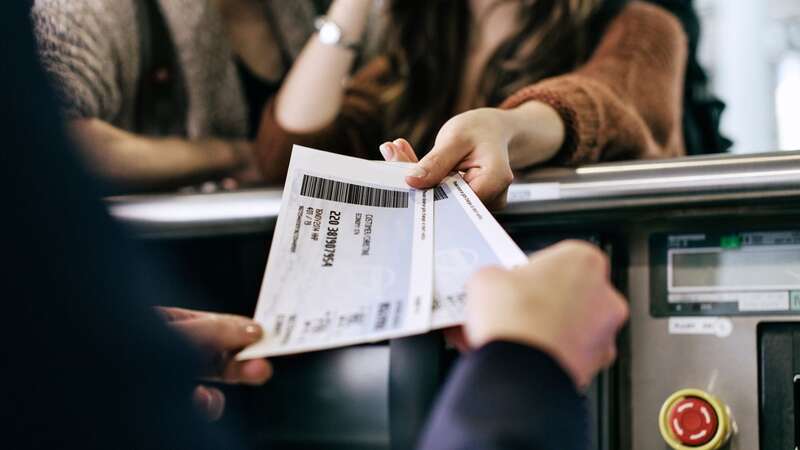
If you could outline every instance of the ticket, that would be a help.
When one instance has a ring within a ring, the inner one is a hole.
[[[434,191],[435,203],[434,226],[435,230],[434,249],[434,289],[433,312],[431,320],[431,329],[444,328],[461,324],[464,320],[466,294],[464,288],[468,279],[479,269],[490,266],[512,267],[523,264],[527,261],[527,257],[505,231],[459,174],[449,175]]]
[[[429,330],[432,310],[434,223],[433,190],[414,190],[405,183],[406,168],[328,153],[295,145],[293,152],[254,319],[261,324],[265,332],[263,339],[236,355],[239,360],[319,350],[422,333]]]

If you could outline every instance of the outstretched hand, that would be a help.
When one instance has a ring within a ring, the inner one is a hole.
[[[565,138],[565,125],[558,113],[549,105],[535,101],[529,101],[513,109],[479,108],[459,114],[447,121],[438,132],[433,148],[420,161],[407,141],[400,139],[381,145],[381,151],[387,160],[417,163],[410,171],[406,180],[411,187],[422,189],[437,186],[450,172],[461,171],[466,182],[489,209],[499,209],[506,205],[507,189],[513,179],[512,169],[525,169],[542,164],[552,159],[563,145]]]
[[[406,140],[400,139],[381,145],[381,152],[387,160],[418,163],[409,172],[406,182],[411,186],[420,189],[436,187],[450,172],[461,171],[465,180],[477,195],[490,210],[505,207],[507,190],[514,177],[508,159],[508,146],[510,138],[500,116],[504,111],[486,108],[464,112],[449,120],[440,130],[431,151],[420,160]]]

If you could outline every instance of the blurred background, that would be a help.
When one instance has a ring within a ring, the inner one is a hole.
[[[726,103],[727,107],[722,116],[722,132],[733,141],[732,152],[739,153],[800,149],[800,0],[695,0],[702,28],[698,57],[710,76],[712,91]]]

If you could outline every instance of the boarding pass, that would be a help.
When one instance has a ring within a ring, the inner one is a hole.
[[[254,319],[264,327],[265,338],[237,355],[238,360],[312,351],[423,333],[427,330],[461,324],[464,317],[464,282],[479,268],[492,265],[511,266],[524,262],[525,256],[483,205],[459,174],[453,174],[434,190],[414,190],[405,183],[407,166],[374,162],[295,146]]]

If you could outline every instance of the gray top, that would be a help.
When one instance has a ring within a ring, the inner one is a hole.
[[[52,76],[70,117],[98,118],[122,129],[131,130],[135,120],[136,97],[141,60],[136,0],[35,0],[32,15],[41,58],[46,69]],[[187,138],[197,138],[210,136],[236,138],[247,136],[247,106],[230,47],[226,39],[220,15],[210,0],[158,0],[175,43],[177,57],[183,70],[189,106],[186,117]],[[314,11],[310,0],[280,1],[280,9],[273,16],[290,54],[296,54],[313,29]],[[267,1],[265,6],[272,7],[273,1]]]

